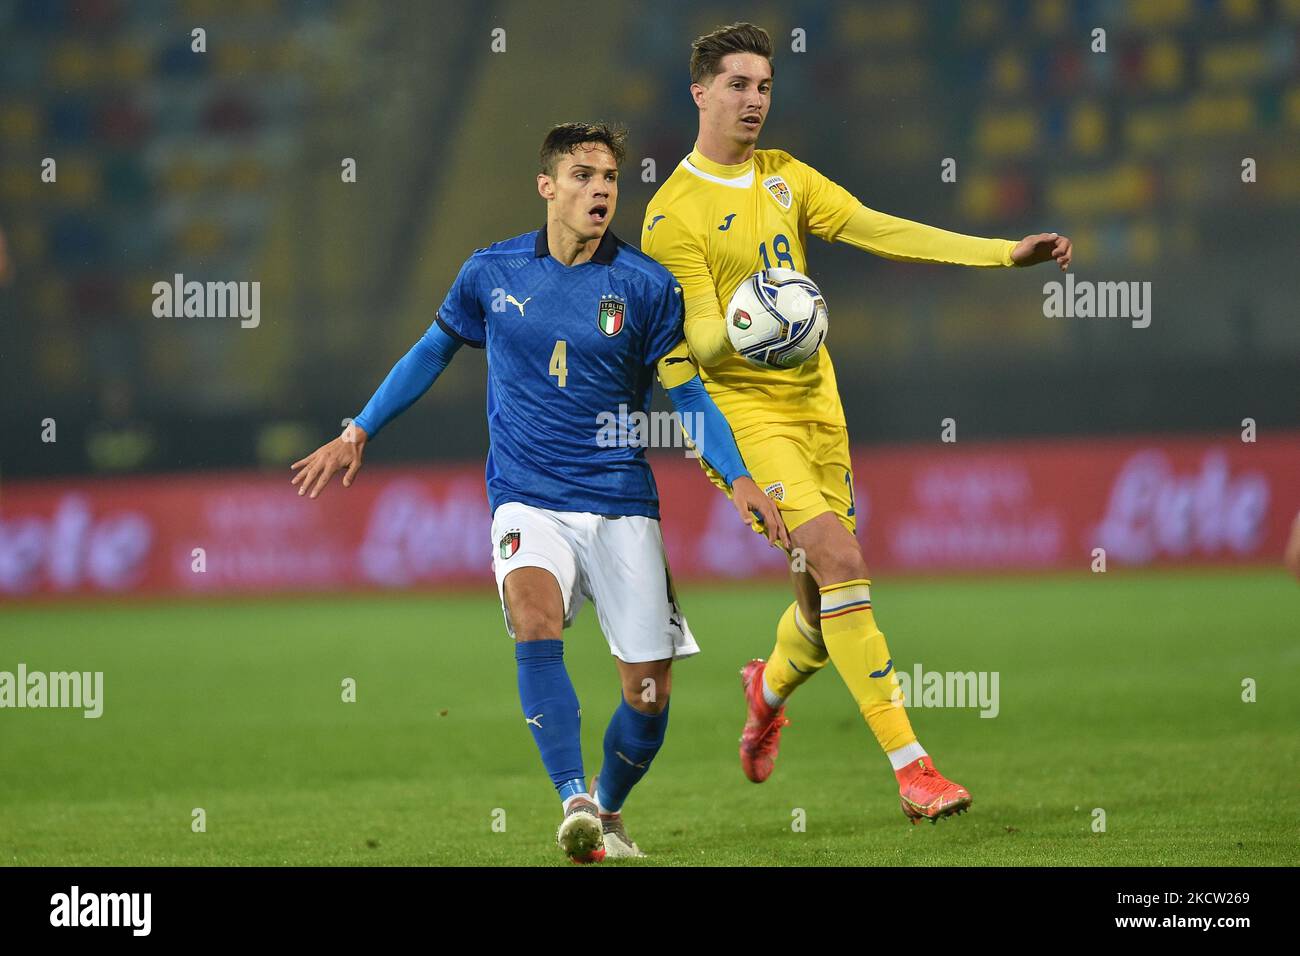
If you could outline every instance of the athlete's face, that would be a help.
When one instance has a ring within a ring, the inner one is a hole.
[[[583,242],[603,237],[614,215],[617,201],[618,169],[614,155],[608,147],[599,143],[580,144],[570,154],[559,157],[554,176],[538,174],[539,193],[551,204],[559,222],[566,226]]]
[[[732,53],[721,59],[721,71],[704,84],[692,84],[691,92],[700,111],[702,122],[715,137],[748,146],[756,143],[771,104],[772,70],[768,58],[752,53]]]

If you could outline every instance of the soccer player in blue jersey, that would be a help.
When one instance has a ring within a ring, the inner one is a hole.
[[[358,474],[367,441],[425,392],[461,346],[487,349],[489,371],[487,413],[491,440],[485,478],[492,510],[493,563],[508,631],[514,637],[522,713],[564,806],[556,841],[577,862],[643,854],[626,833],[620,808],[661,747],[667,725],[672,660],[699,652],[673,591],[661,538],[656,485],[638,438],[612,444],[597,426],[603,413],[648,411],[651,381],[656,370],[701,456],[727,479],[742,519],[760,522],[770,542],[790,545],[778,509],[748,475],[726,420],[709,398],[684,344],[682,291],[670,272],[608,231],[615,211],[626,132],[602,125],[566,124],[551,129],[542,145],[538,190],[548,207],[545,227],[478,250],[465,262],[426,334],[395,367],[345,434],[293,465],[298,492],[315,498],[339,470],[347,488]],[[587,790],[580,747],[578,699],[563,664],[562,630],[574,620],[584,598],[592,600],[621,676],[622,698],[604,736],[603,768]]]

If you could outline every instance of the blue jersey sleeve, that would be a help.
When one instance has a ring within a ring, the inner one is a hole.
[[[705,462],[721,474],[730,488],[739,477],[750,477],[727,420],[708,394],[698,374],[685,383],[667,390],[667,394],[679,413],[681,424]]]
[[[645,340],[644,365],[653,366],[684,339],[684,313],[681,286],[670,276],[660,284],[652,301],[653,309]]]
[[[446,367],[462,343],[448,334],[436,323],[424,335],[393,368],[354,422],[370,438],[374,438],[387,423],[400,414],[424,394]]]
[[[481,302],[477,282],[479,260],[472,255],[463,265],[437,313],[436,324],[457,341],[475,348],[484,348],[486,341],[485,315]]]

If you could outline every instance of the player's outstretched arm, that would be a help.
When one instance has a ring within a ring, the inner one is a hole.
[[[849,218],[835,239],[880,256],[898,261],[954,264],[979,267],[1026,266],[1054,259],[1063,270],[1068,267],[1072,253],[1072,242],[1066,237],[1053,233],[1031,235],[1019,241],[972,237],[882,213],[860,205]]]
[[[684,429],[703,460],[722,476],[732,491],[732,502],[747,525],[757,519],[770,543],[790,549],[792,543],[776,504],[762,492],[748,473],[728,422],[708,394],[689,359],[684,359],[684,343],[659,362],[660,380],[679,414]]]
[[[461,343],[435,323],[393,368],[363,410],[340,436],[290,466],[296,473],[291,483],[299,486],[299,495],[309,492],[311,498],[316,498],[338,471],[344,471],[343,485],[348,488],[360,470],[366,442],[390,421],[409,407],[430,387],[451,360]]]

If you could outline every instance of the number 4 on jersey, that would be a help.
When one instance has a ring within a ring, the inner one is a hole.
[[[567,380],[567,345],[565,340],[557,340],[550,361],[549,374],[558,378],[558,387],[564,388]]]

